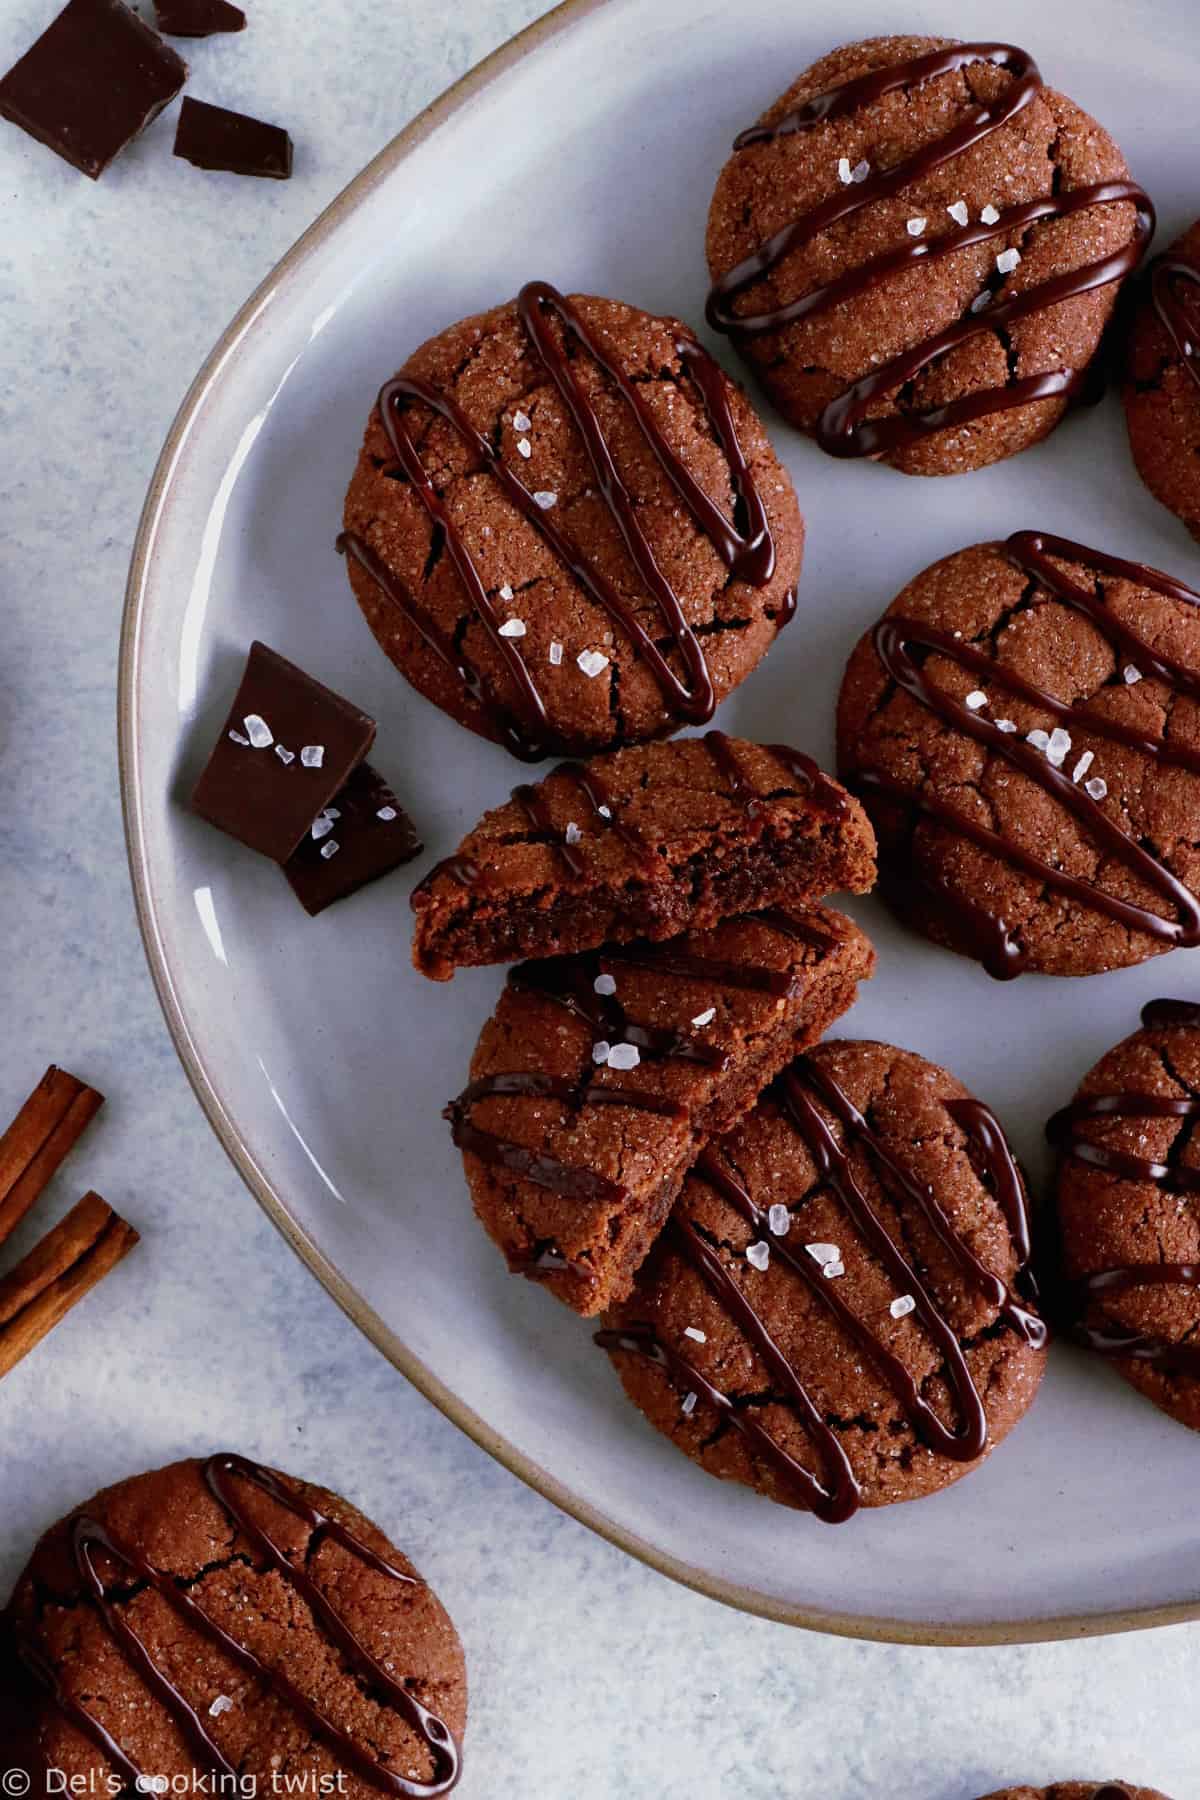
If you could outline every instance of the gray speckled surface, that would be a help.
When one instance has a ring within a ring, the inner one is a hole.
[[[178,1068],[146,974],[129,896],[117,790],[113,696],[122,587],[139,507],[162,437],[190,377],[233,309],[324,204],[394,131],[474,60],[543,10],[538,0],[464,0],[454,9],[341,0],[314,9],[256,0],[247,35],[188,46],[194,94],[288,123],[296,140],[295,178],[287,185],[204,175],[171,158],[172,111],[94,187],[6,125],[0,128],[0,924],[4,935],[0,1113],[7,1119],[48,1060],[59,1060],[105,1089],[110,1103],[22,1242],[93,1184],[144,1229],[144,1245],[0,1390],[0,1589],[6,1592],[34,1535],[69,1504],[122,1473],[221,1443],[340,1486],[395,1535],[439,1588],[466,1642],[473,1692],[463,1799],[512,1791],[543,1800],[741,1795],[966,1800],[1006,1782],[1125,1773],[1186,1800],[1200,1792],[1200,1727],[1193,1701],[1200,1628],[1026,1650],[937,1652],[825,1641],[741,1617],[667,1583],[565,1519],[474,1448],[375,1353],[287,1250],[227,1165]],[[0,64],[7,66],[51,16],[53,0],[9,0],[0,13]]]

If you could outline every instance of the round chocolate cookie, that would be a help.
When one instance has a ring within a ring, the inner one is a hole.
[[[972,470],[1019,452],[1048,435],[1084,388],[1122,279],[1135,268],[1153,228],[1153,209],[1108,133],[1072,102],[1044,86],[1033,58],[1014,46],[890,35],[837,49],[810,67],[738,142],[717,183],[708,222],[709,322],[732,337],[785,417],[838,457],[875,456],[910,474],[943,475]]]
[[[984,1800],[1168,1800],[1157,1791],[1123,1782],[1066,1782],[1039,1789],[1026,1786],[1012,1787],[984,1797]]]
[[[1200,1004],[1163,999],[1144,1008],[1142,1028],[1109,1051],[1084,1078],[1071,1105],[1054,1116],[1047,1129],[1061,1156],[1057,1186],[1064,1322],[1080,1342],[1112,1359],[1121,1374],[1167,1413],[1196,1430],[1200,1424],[1200,1220],[1196,1204],[1200,1192]]]
[[[1200,595],[1155,571],[1044,533],[1023,532],[953,554],[915,577],[853,651],[837,710],[841,776],[863,799],[879,837],[883,891],[901,918],[933,940],[979,960],[1001,979],[1028,969],[1056,975],[1086,975],[1135,964],[1174,947],[1200,944]]]
[[[1043,1373],[1045,1329],[1023,1297],[1029,1245],[1024,1183],[997,1120],[954,1077],[912,1053],[873,1042],[831,1041],[798,1057],[742,1123],[703,1152],[628,1300],[608,1314],[598,1341],[611,1354],[630,1397],[654,1424],[706,1470],[838,1523],[858,1509],[913,1499],[937,1491],[977,1466],[1029,1407]]]
[[[461,723],[530,761],[552,754],[582,754],[649,739],[710,718],[716,706],[755,666],[793,612],[805,534],[795,495],[750,404],[683,325],[604,298],[565,298],[543,283],[531,283],[516,300],[453,326],[418,349],[380,393],[346,499],[343,548],[354,593],[381,646],[414,687]]]
[[[1200,539],[1200,219],[1153,263],[1131,322],[1123,394],[1131,449],[1139,474],[1154,496],[1181,519],[1193,536]]]
[[[257,1784],[261,1794],[286,1779],[290,1791],[371,1797],[444,1794],[458,1779],[466,1705],[465,1668],[456,1632],[436,1597],[378,1529],[338,1496],[232,1455],[175,1464],[108,1488],[51,1529],[38,1545],[7,1610],[8,1636],[24,1669],[17,1765],[28,1769],[40,1794],[48,1770],[63,1771],[73,1793],[132,1792],[140,1778],[186,1778],[196,1773]]]

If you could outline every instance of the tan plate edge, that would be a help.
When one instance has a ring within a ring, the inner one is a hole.
[[[123,612],[118,671],[118,754],[127,850],[139,926],[161,1008],[185,1072],[218,1139],[263,1211],[351,1320],[426,1398],[498,1462],[544,1497],[619,1548],[682,1585],[739,1610],[777,1622],[849,1638],[902,1644],[963,1647],[1056,1641],[1146,1629],[1200,1619],[1200,1601],[1125,1612],[1059,1617],[962,1628],[779,1606],[754,1591],[723,1582],[654,1548],[569,1492],[552,1475],[521,1454],[437,1379],[357,1294],[298,1224],[238,1133],[193,1040],[179,1002],[158,928],[147,877],[141,795],[137,778],[135,698],[147,584],[160,520],[167,506],[175,466],[205,395],[277,290],[300,273],[308,256],[395,166],[508,69],[612,0],[561,0],[559,4],[492,53],[436,99],[399,133],[314,221],[239,310],[194,379],[173,422],[156,465],[135,538]]]

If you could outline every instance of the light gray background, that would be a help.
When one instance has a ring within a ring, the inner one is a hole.
[[[1200,1793],[1200,1721],[1193,1700],[1200,1627],[1023,1651],[921,1651],[832,1642],[743,1618],[669,1584],[583,1531],[490,1462],[413,1391],[355,1331],[266,1223],[219,1150],[178,1067],[157,1008],[132,917],[117,792],[113,696],[124,575],[140,504],[160,443],[190,377],[237,305],[311,219],[381,145],[455,76],[544,9],[530,0],[461,0],[453,7],[332,0],[319,7],[253,0],[246,35],[187,46],[195,95],[286,122],[296,141],[296,174],[288,185],[206,175],[170,157],[173,109],[94,187],[8,126],[0,126],[0,1110],[6,1120],[51,1059],[101,1086],[110,1102],[17,1249],[91,1184],[143,1228],[141,1249],[0,1388],[0,1593],[7,1591],[35,1534],[73,1502],[124,1473],[218,1445],[242,1449],[344,1489],[406,1547],[446,1600],[465,1642],[473,1689],[463,1799],[518,1792],[539,1800],[688,1800],[719,1795],[966,1800],[1004,1783],[1125,1774],[1188,1800]],[[0,64],[7,66],[49,20],[56,0],[7,0],[0,15]]]

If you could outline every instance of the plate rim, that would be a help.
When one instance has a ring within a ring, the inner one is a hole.
[[[731,1608],[781,1624],[857,1640],[931,1647],[992,1647],[1096,1637],[1200,1620],[1200,1600],[1153,1607],[958,1626],[784,1604],[674,1557],[614,1521],[510,1443],[428,1369],[344,1277],[299,1223],[238,1130],[185,1017],[151,893],[144,827],[136,699],[141,673],[142,631],[149,607],[152,564],[161,523],[172,502],[174,472],[199,410],[270,298],[301,274],[310,256],[388,175],[475,97],[518,63],[618,0],[562,0],[494,50],[420,111],[318,215],[235,313],[187,389],[158,456],[135,534],[123,605],[117,681],[118,772],[127,854],[137,922],[157,997],[178,1057],[209,1125],[255,1200],[284,1239],[360,1331],[427,1400],[497,1462],[558,1508],[658,1573]]]

